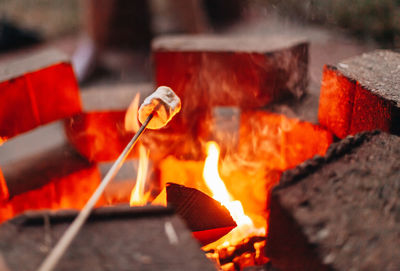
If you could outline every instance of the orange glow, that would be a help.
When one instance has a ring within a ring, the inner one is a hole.
[[[151,204],[154,205],[162,206],[166,207],[167,205],[167,199],[166,188],[164,188],[159,194],[152,202]]]
[[[38,210],[49,209],[53,210],[66,209],[82,209],[100,183],[101,177],[99,170],[95,165],[91,165],[87,167],[63,177],[55,178],[47,184],[39,188],[15,196],[9,200],[4,202],[0,202],[0,223],[12,218],[28,210]],[[105,200],[103,196],[97,203],[96,206],[99,207],[105,205]]]
[[[137,93],[135,97],[132,101],[127,110],[125,116],[125,130],[131,132],[135,132],[139,130],[140,126],[138,120],[138,110],[140,97],[140,93]]]
[[[149,158],[148,152],[144,146],[140,145],[139,148],[139,164],[137,177],[135,186],[134,187],[131,192],[130,202],[130,206],[139,206],[146,205],[147,202],[150,194],[149,192],[145,193],[144,194],[146,180],[147,178]]]

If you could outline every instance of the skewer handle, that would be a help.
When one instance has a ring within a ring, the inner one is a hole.
[[[56,265],[67,249],[87,219],[90,213],[108,184],[114,177],[119,170],[129,154],[141,135],[142,134],[153,117],[153,112],[147,118],[138,131],[131,140],[120,155],[116,161],[107,173],[96,190],[86,204],[72,223],[64,233],[63,235],[42,263],[37,270],[40,271],[49,271],[53,270]]]

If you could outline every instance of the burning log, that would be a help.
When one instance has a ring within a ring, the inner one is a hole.
[[[400,171],[400,137],[378,132],[359,134],[353,137],[349,137],[331,146],[325,157],[317,157],[304,163],[292,170],[285,172],[281,179],[281,183],[273,190],[270,203],[270,215],[266,254],[271,259],[272,265],[282,270],[395,270],[400,267],[398,239],[399,241],[399,225],[398,216],[400,204],[398,194]]]
[[[345,60],[335,66],[328,65],[324,67],[319,108],[319,122],[330,130],[341,139],[350,134],[355,134],[362,131],[378,129],[396,134],[400,134],[400,89],[399,84],[400,80],[399,76],[400,54],[392,51],[377,50],[370,53],[365,54]]]
[[[78,151],[82,155],[91,161],[112,161],[116,159],[128,143],[132,137],[133,133],[125,129],[125,114],[130,102],[132,101],[137,93],[146,94],[152,92],[152,86],[149,84],[134,86],[122,86],[111,89],[108,87],[101,89],[98,88],[86,90],[82,95],[82,100],[84,112],[76,115],[65,121],[65,129],[68,139],[71,143]],[[130,156],[136,156],[135,150]]]
[[[195,238],[199,240],[202,245],[210,243],[220,238],[232,230],[236,225],[229,212],[223,205],[205,194],[199,190],[172,183],[168,183],[166,187],[167,197],[167,204],[174,208],[175,212],[181,216],[186,223],[189,229],[194,232]]]
[[[56,51],[45,51],[26,57],[26,56],[0,65],[0,142],[41,125],[55,120],[68,117],[81,112],[81,105],[78,86],[71,66],[66,56]]]
[[[69,249],[59,263],[56,270],[103,270],[107,269],[118,270],[126,270],[130,268],[142,270],[217,270],[206,258],[196,242],[192,239],[190,233],[180,219],[168,209],[157,207],[128,208],[123,206],[103,208],[94,211]],[[0,226],[0,252],[8,269],[21,271],[36,269],[52,246],[53,241],[58,239],[64,232],[66,226],[76,217],[76,212],[71,211],[53,212],[44,211],[27,213]],[[25,262],[21,264],[20,255],[24,255]]]

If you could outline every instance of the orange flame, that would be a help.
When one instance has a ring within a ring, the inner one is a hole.
[[[140,93],[137,93],[135,97],[132,101],[127,110],[125,116],[125,130],[131,132],[136,132],[140,129],[140,125],[138,121],[138,110],[140,98]]]
[[[145,193],[144,194],[146,179],[147,179],[148,165],[149,160],[148,153],[145,147],[141,145],[139,147],[139,164],[137,178],[136,183],[134,187],[131,192],[130,202],[130,206],[140,206],[145,205],[148,201],[150,194],[149,192]]]
[[[228,209],[232,217],[238,226],[245,225],[251,225],[253,224],[250,218],[245,214],[241,202],[233,200],[219,174],[218,169],[218,165],[219,155],[220,151],[218,145],[214,142],[208,142],[207,145],[207,159],[206,157],[203,173],[203,177],[207,185],[212,192],[214,199],[218,201]]]
[[[238,242],[244,238],[254,235],[265,235],[265,228],[256,228],[250,217],[245,214],[243,207],[240,201],[234,199],[228,191],[223,180],[220,176],[218,169],[218,165],[220,150],[218,145],[214,142],[208,142],[206,146],[207,148],[207,155],[204,166],[203,174],[203,178],[206,184],[212,192],[212,197],[227,208],[237,225],[237,227],[228,234],[216,242],[205,246],[212,249],[215,245],[224,247]]]

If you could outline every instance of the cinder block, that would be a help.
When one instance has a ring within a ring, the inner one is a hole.
[[[26,56],[22,56],[7,63],[1,63],[0,68],[0,141],[4,141],[11,137],[52,121],[68,117],[81,112],[81,104],[77,82],[74,75],[73,69],[66,56],[59,52],[53,50],[49,50]]]
[[[82,209],[100,183],[101,179],[100,174],[96,165],[88,164],[88,165],[77,170],[61,176],[55,176],[47,183],[42,186],[36,188],[13,196],[10,200],[1,203],[0,212],[0,223],[12,218],[17,215],[29,210],[37,210],[50,209],[54,210],[63,209]],[[98,207],[106,203],[102,197],[97,204]],[[26,177],[23,181],[29,184],[30,180]]]
[[[320,123],[331,131],[340,138],[363,131],[377,129],[396,134],[400,134],[400,54],[393,51],[381,50],[377,50],[372,52],[345,60],[334,66],[328,65],[324,67],[320,98],[318,118]]]
[[[30,191],[44,189],[53,193],[57,192],[42,187],[53,187],[55,183],[66,183],[70,182],[70,187],[77,187],[81,180],[73,179],[71,176],[96,166],[88,161],[77,153],[72,147],[66,144],[62,144],[56,147],[24,157],[20,159],[2,165],[2,177],[0,177],[0,198],[5,202],[11,200],[18,195],[25,195]],[[35,209],[37,199],[31,201],[22,199],[23,205],[30,206]],[[40,204],[47,199],[51,201],[51,205],[45,205],[50,208],[54,202],[53,196],[44,196],[39,202]],[[85,196],[85,186],[82,186],[81,194]],[[96,186],[100,181],[100,173],[99,176],[95,182]],[[59,192],[67,193],[70,189],[60,190]],[[88,177],[86,181],[88,183],[91,181]]]
[[[270,211],[267,240],[266,256],[271,260],[272,265],[282,271],[331,270],[396,270],[400,268],[399,249],[399,222],[398,218],[400,202],[398,194],[400,171],[400,137],[382,132],[367,132],[348,137],[337,143],[332,144],[324,157],[319,156],[305,162],[293,169],[283,173],[279,185],[272,190],[269,207]]]
[[[259,108],[269,103],[291,97],[301,98],[305,92],[308,81],[308,43],[299,38],[283,36],[274,36],[262,38],[236,37],[200,36],[183,35],[162,37],[154,40],[152,48],[155,64],[157,85],[166,85],[172,88],[182,100],[182,109],[173,126],[177,131],[184,130],[199,130],[191,123],[199,123],[208,114],[213,106],[238,106],[242,108]]]
[[[115,206],[95,210],[91,213],[89,218],[56,266],[56,270],[99,270],[110,269],[118,271],[129,270],[158,270],[173,271],[177,270],[208,271],[214,271],[218,268],[207,258],[197,242],[192,238],[192,234],[186,227],[183,221],[168,208],[149,206],[132,208],[128,206]],[[2,259],[2,266],[11,271],[24,271],[37,269],[53,246],[55,241],[59,239],[76,216],[78,212],[67,210],[56,212],[43,211],[27,213],[11,221],[0,225],[0,255]],[[24,261],[21,261],[20,255],[24,255]]]

